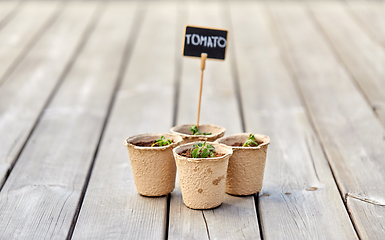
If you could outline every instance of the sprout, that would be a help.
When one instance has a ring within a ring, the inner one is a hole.
[[[258,146],[258,144],[255,140],[255,136],[252,134],[250,134],[247,141],[243,144],[243,147],[254,147]]]
[[[204,133],[206,132],[201,133],[196,125],[194,125],[190,127],[190,131],[192,132],[192,135],[210,135],[213,133]]]
[[[213,145],[209,144],[206,145],[206,141],[203,143],[195,143],[191,149],[191,157],[194,158],[200,158],[215,157],[214,151],[215,153],[215,148]]]
[[[173,140],[167,139],[166,140],[164,136],[161,136],[161,138],[155,141],[154,145],[153,143],[151,147],[154,147],[158,145],[160,147],[169,145],[173,142],[171,141]]]

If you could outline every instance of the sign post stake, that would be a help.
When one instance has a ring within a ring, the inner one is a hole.
[[[224,29],[208,28],[187,25],[185,29],[184,38],[184,42],[182,51],[182,55],[185,56],[201,58],[201,73],[200,86],[198,107],[197,118],[196,126],[199,127],[200,113],[201,105],[201,101],[203,82],[203,76],[205,67],[206,59],[210,59],[225,60],[227,45],[227,41],[228,31]]]
[[[199,127],[200,112],[201,104],[202,89],[203,83],[203,75],[205,67],[205,63],[208,55],[206,54],[208,53],[201,53],[201,70],[200,87],[199,98],[198,107],[197,118],[197,122],[196,126]]]

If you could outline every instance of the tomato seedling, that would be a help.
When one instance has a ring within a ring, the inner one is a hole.
[[[166,140],[164,136],[161,136],[161,138],[155,141],[154,145],[153,143],[151,147],[154,147],[158,145],[160,147],[169,145],[173,142],[171,141],[173,140],[167,139]]]
[[[194,135],[210,135],[213,133],[210,133],[200,132],[197,126],[195,125],[194,125],[189,128],[193,136]]]
[[[194,158],[200,158],[215,157],[214,151],[215,153],[215,147],[211,144],[206,144],[206,140],[204,143],[195,143],[191,149],[191,157]]]
[[[255,136],[252,134],[250,134],[247,141],[243,144],[243,147],[254,147],[258,146],[258,144],[255,140]]]

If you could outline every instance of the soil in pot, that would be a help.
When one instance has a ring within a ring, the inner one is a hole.
[[[178,154],[184,157],[191,158],[191,149],[187,149],[185,150]],[[226,155],[221,153],[216,152],[214,152],[215,157],[220,157]]]
[[[245,143],[241,142],[238,142],[234,143],[230,146],[235,147],[243,147],[243,144]],[[262,144],[264,142],[258,142],[257,140],[258,145]]]
[[[176,168],[172,150],[182,142],[182,138],[180,136],[173,134],[139,134],[126,139],[124,143],[128,149],[131,165],[133,175],[136,188],[139,194],[146,196],[161,196],[166,195],[173,191],[175,186]],[[157,140],[161,138],[162,135],[167,139],[171,139],[172,143],[166,146],[158,147],[160,146],[152,147],[150,146]]]
[[[199,131],[202,133],[211,133],[211,135],[192,135],[192,133],[189,128],[195,124],[185,124],[183,125],[179,125],[174,127],[170,129],[171,133],[180,135],[183,139],[183,143],[182,144],[193,142],[204,141],[212,142],[221,137],[224,136],[226,129],[222,127],[210,124],[200,124],[199,127]]]
[[[134,143],[135,146],[144,147],[150,147],[157,141],[155,140],[147,142],[138,142]],[[161,147],[157,145],[155,145],[155,146],[152,147],[155,147]]]
[[[183,152],[190,149],[195,143],[190,143],[179,146],[173,150],[178,172],[181,188],[183,200],[186,206],[193,209],[209,209],[214,208],[222,204],[225,192],[225,180],[227,171],[228,161],[232,153],[232,148],[222,144],[208,143],[213,145],[217,153],[223,156],[208,158],[193,158],[180,155]]]
[[[243,144],[247,141],[250,134],[248,133],[243,133],[224,137],[217,140],[216,143],[221,143],[232,147],[233,151],[233,154],[229,160],[229,163],[226,180],[226,192],[233,195],[250,195],[259,192],[262,188],[267,153],[267,149],[270,142],[269,137],[262,135],[254,134],[256,142],[258,143],[258,147],[243,147]]]

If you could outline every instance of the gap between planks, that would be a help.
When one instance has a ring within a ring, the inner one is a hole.
[[[67,239],[71,239],[73,234],[84,199],[91,177],[92,173],[95,163],[105,131],[107,125],[109,120],[112,109],[116,100],[117,93],[121,85],[126,71],[126,67],[130,61],[131,54],[138,38],[138,33],[142,25],[143,19],[145,15],[145,10],[139,8],[135,13],[135,15],[130,33],[125,46],[124,51],[118,72],[117,80],[115,85],[111,99],[109,104],[105,121],[104,121],[99,140],[89,170],[82,192],[79,202],[79,205],[74,216],[73,222],[68,234]]]
[[[107,124],[97,156],[94,167],[77,223],[74,230],[73,239],[82,239],[86,237],[103,239],[108,237],[123,238],[123,237],[152,239],[165,237],[167,217],[167,197],[152,198],[140,196],[135,189],[128,158],[127,151],[122,142],[127,135],[152,131],[159,132],[160,126],[165,130],[172,125],[172,104],[164,105],[162,101],[154,101],[154,99],[166,99],[173,91],[174,81],[173,77],[175,70],[169,67],[175,62],[174,43],[166,37],[175,34],[175,21],[173,11],[174,6],[169,4],[164,5],[157,4],[148,6],[143,23],[138,34],[138,39],[127,67],[123,81],[119,90]],[[152,38],[153,34],[161,37],[154,43]],[[156,118],[163,114],[163,118]]]
[[[94,26],[98,14],[96,10],[85,28],[81,30],[79,41],[70,43],[75,45],[73,53],[68,55],[68,60],[58,64],[63,64],[63,70],[54,71],[48,73],[50,78],[57,79],[56,83],[54,82],[52,89],[48,92],[43,100],[41,100],[41,106],[37,109],[34,108],[33,111],[36,111],[36,116],[32,119],[28,119],[29,121],[27,126],[17,126],[27,133],[17,134],[20,136],[7,136],[7,141],[14,141],[13,146],[1,145],[7,147],[2,151],[8,151],[7,155],[2,155],[0,160],[4,161],[4,165],[9,164],[4,175],[1,176],[4,172],[0,171],[0,191],[12,170],[23,150],[34,130],[41,118],[44,111],[55,95],[79,54]],[[44,50],[44,43],[48,41],[52,41],[51,36],[42,36],[41,43],[42,41],[42,46],[40,46],[40,42],[32,49],[22,61],[17,68],[19,74],[14,74],[10,80],[0,90],[9,91],[5,89],[9,84],[12,91],[13,87],[14,89],[13,82],[20,82],[22,79],[22,72],[29,68],[27,63],[33,58],[39,55],[42,47]],[[16,123],[6,122],[7,128],[11,128]],[[0,113],[7,115],[10,110],[9,108],[5,108],[5,112]],[[53,58],[51,62],[60,62]],[[26,105],[26,102],[20,103],[16,104]],[[44,60],[40,65],[47,64]],[[34,69],[31,69],[31,76],[33,73]],[[62,22],[61,18],[65,16],[59,16]],[[54,31],[51,27],[50,31]],[[25,101],[29,101],[32,99],[28,99]],[[18,84],[25,84],[23,82]],[[51,68],[55,68],[52,65]],[[22,100],[18,99],[16,100],[20,101]],[[12,111],[11,114],[15,114]]]
[[[5,60],[8,62],[2,63],[6,68],[1,69],[0,76],[0,87],[7,79],[12,73],[16,67],[29,51],[38,41],[44,33],[57,19],[61,15],[63,8],[64,3],[57,2],[49,3],[46,7],[43,2],[42,11],[40,14],[39,18],[28,19],[28,16],[31,15],[36,14],[36,2],[29,3],[20,3],[17,12],[15,9],[15,14],[12,14],[13,18],[8,21],[9,24],[4,27],[7,27],[16,21],[17,22],[20,18],[23,20],[29,20],[28,23],[20,23],[26,25],[28,29],[21,29],[27,33],[18,37],[22,39],[27,38],[26,42],[22,42],[26,40],[21,40],[21,46],[9,46],[9,50]],[[16,51],[16,55],[10,56],[8,55]],[[28,34],[29,28],[32,28],[32,33]],[[34,20],[36,22],[37,26],[34,26]],[[31,27],[27,25],[31,23],[33,24]],[[25,8],[27,12],[22,12]],[[17,26],[13,26],[18,30]],[[45,14],[49,14],[46,17]],[[38,27],[35,29],[32,27]],[[13,32],[13,29],[9,30]],[[16,36],[11,36],[14,38]],[[0,29],[0,33],[2,32]]]
[[[333,131],[333,124],[324,125],[322,118],[320,119],[315,118],[318,112],[314,105],[310,104],[314,102],[313,98],[308,94],[306,94],[306,102],[310,103],[308,106],[311,113],[312,113],[314,122],[317,127],[318,133],[323,143],[323,147],[325,151],[328,156],[329,162],[332,167],[334,175],[340,189],[341,196],[348,203],[348,198],[344,198],[346,197],[345,193],[350,191],[357,192],[366,192],[366,188],[365,185],[370,186],[374,189],[373,184],[369,183],[364,184],[366,175],[364,171],[366,167],[360,168],[361,172],[359,179],[354,179],[354,175],[353,172],[357,172],[356,170],[352,171],[348,166],[345,167],[341,165],[342,160],[337,158],[343,158],[342,154],[346,155],[348,150],[350,158],[352,158],[352,155],[346,146],[343,146],[347,144],[335,143],[333,147],[328,142],[332,139],[331,136],[328,136],[328,130],[327,125],[332,129],[328,129]],[[333,114],[338,116],[342,119],[351,117],[354,121],[353,109],[360,110],[367,120],[371,123],[371,127],[378,130],[372,130],[375,132],[380,132],[381,136],[381,128],[383,132],[383,127],[374,119],[378,120],[373,113],[370,107],[364,107],[366,102],[361,93],[359,88],[354,88],[355,84],[351,79],[352,78],[342,71],[344,70],[336,72],[335,69],[332,75],[328,71],[329,77],[340,79],[341,85],[344,86],[350,90],[348,95],[351,99],[352,105],[354,101],[354,107],[347,105],[347,102],[342,101],[342,99],[337,95],[344,96],[344,91],[336,86],[330,90],[335,90],[330,92],[330,98],[335,101],[333,105],[339,106],[340,110],[339,114]],[[377,226],[369,227],[369,222],[374,223],[373,219],[376,218],[368,212],[359,212],[363,209],[362,207],[360,211],[358,207],[352,207],[347,204],[348,211],[352,220],[353,220],[356,231],[360,236],[360,237],[365,236],[364,238],[368,238],[368,236],[374,237],[378,234],[374,230],[375,228],[379,229],[378,226],[382,224],[378,222]],[[328,42],[327,35],[323,32],[321,27],[320,34],[322,40],[324,36],[327,38],[323,40],[327,43],[326,46],[331,50],[323,50],[323,54],[324,54],[330,58],[323,61],[332,64],[334,63],[333,56],[338,60],[338,58],[333,50],[333,42]],[[367,194],[372,195],[369,200],[369,198],[360,196],[360,194],[349,195],[357,197],[358,195],[361,201],[361,202],[365,202],[372,201],[373,198],[380,197],[381,193],[376,193],[370,190]],[[358,121],[355,121],[355,126],[352,126],[354,131],[349,132],[357,132],[360,136],[359,132],[363,131],[363,127],[367,129],[364,124]],[[356,146],[356,144],[352,144],[356,147],[372,150],[373,152],[370,151],[371,156],[373,156],[373,161],[375,161],[375,156],[381,152],[373,151],[374,149],[369,144],[364,144],[367,146]],[[369,141],[373,145],[379,144],[384,141],[379,141],[379,134],[375,134]],[[305,77],[310,73],[304,74],[306,68],[299,63],[299,69],[304,68],[299,72],[299,77],[303,79]],[[369,171],[373,174],[372,178],[376,178],[375,175],[380,176],[381,168],[376,167],[378,171]],[[308,91],[310,85],[305,85],[306,81],[301,81],[301,88],[304,92],[306,88]],[[319,23],[319,19],[313,18],[313,23],[316,27]],[[318,43],[318,46],[324,48],[325,43],[320,43],[318,39],[314,44]],[[341,141],[345,141],[342,136],[338,136],[337,132],[335,138]],[[307,71],[313,71],[317,69],[313,66],[307,69]],[[348,159],[348,163],[350,160],[359,164],[359,161],[352,159]],[[370,220],[366,223],[361,220],[366,218]],[[352,136],[349,138],[361,138],[351,134]],[[324,117],[328,115],[327,112],[323,112]],[[333,70],[332,68],[327,68],[325,71]],[[359,139],[363,142],[368,142],[367,140]],[[371,164],[366,164],[366,166],[368,169]],[[316,71],[312,75],[318,76]],[[314,17],[311,13],[307,12],[310,16]],[[341,63],[343,70],[344,68],[343,62]],[[361,184],[353,184],[352,181]],[[328,139],[325,145],[325,138]],[[346,161],[345,165],[349,165]],[[331,106],[330,108],[332,110],[334,109]],[[299,83],[298,75],[297,80]],[[299,34],[297,32],[297,37]],[[328,64],[323,64],[326,66]],[[313,10],[315,11],[315,7]],[[333,113],[333,111],[329,112]],[[349,123],[350,125],[353,123]]]
[[[313,128],[296,88],[294,80],[287,68],[280,55],[281,49],[275,45],[276,37],[272,31],[271,20],[264,11],[262,5],[255,4],[249,7],[248,15],[244,9],[242,16],[251,16],[239,22],[236,29],[240,31],[242,23],[248,23],[244,33],[248,38],[244,37],[237,50],[238,54],[243,54],[243,62],[239,63],[243,82],[247,79],[253,79],[258,85],[250,80],[242,85],[243,95],[246,100],[242,101],[248,109],[246,117],[246,126],[252,129],[263,129],[276,143],[270,147],[264,183],[264,187],[261,197],[260,206],[264,237],[277,238],[283,237],[290,238],[314,238],[318,236],[334,236],[338,233],[340,237],[352,238],[356,236],[327,162]],[[249,48],[249,52],[253,49],[255,55],[239,48]],[[333,205],[325,204],[333,198]],[[339,229],[336,225],[340,225],[342,222],[344,227]],[[297,143],[290,146],[286,143],[293,142]],[[316,191],[312,190],[315,185],[319,189]],[[259,96],[257,100],[249,96]],[[245,33],[258,32],[258,35]],[[230,10],[236,11],[236,6]],[[249,127],[247,120],[251,123]],[[254,103],[256,100],[259,104]]]

